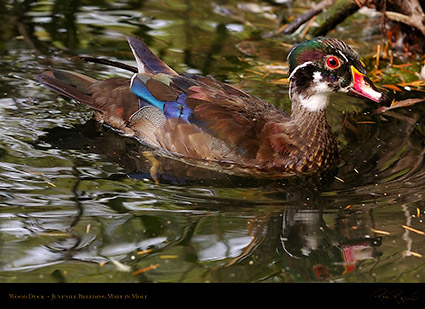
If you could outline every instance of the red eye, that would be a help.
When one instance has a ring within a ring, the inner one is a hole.
[[[327,59],[326,63],[329,68],[332,69],[336,69],[340,67],[341,66],[341,62],[340,61],[337,57],[333,56],[329,56]]]

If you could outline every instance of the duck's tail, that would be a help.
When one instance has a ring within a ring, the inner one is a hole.
[[[90,86],[97,82],[97,80],[79,73],[74,72],[65,70],[55,70],[50,71],[46,71],[42,73],[35,76],[36,80],[62,95],[74,99],[91,107],[95,108],[90,91]]]
[[[63,95],[76,100],[96,109],[96,105],[92,100],[90,88],[97,80],[79,73],[65,70],[59,70],[55,69],[50,71],[46,71],[40,74],[35,76],[36,80],[37,80],[53,90]],[[179,75],[151,51],[144,41],[138,38],[129,36],[127,39],[137,63],[137,68],[120,63],[112,61],[90,57],[80,57],[82,60],[100,63],[107,65],[118,67],[137,73],[145,73],[156,74],[160,73],[172,75]]]
[[[79,73],[63,70],[53,70],[51,71],[46,71],[36,76],[37,80],[58,93],[82,103],[92,108],[95,112],[95,117],[98,121],[106,123],[112,127],[127,134],[132,134],[128,127],[131,116],[139,109],[139,102],[137,97],[131,93],[130,86],[130,79],[118,77],[100,81]]]

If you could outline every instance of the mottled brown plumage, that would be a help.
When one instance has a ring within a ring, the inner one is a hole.
[[[129,38],[129,42],[137,61],[138,71],[131,79],[115,78],[98,81],[80,74],[58,70],[49,71],[38,75],[38,80],[60,93],[77,100],[93,108],[97,119],[124,133],[161,150],[164,155],[172,155],[188,163],[221,170],[228,173],[278,177],[326,170],[336,164],[338,155],[337,148],[330,128],[326,120],[326,110],[329,94],[336,91],[352,91],[376,101],[382,97],[366,77],[358,59],[345,43],[335,39],[318,38],[297,46],[289,55],[290,71],[290,93],[293,112],[289,115],[263,100],[230,85],[209,78],[186,74],[179,75],[155,56],[140,39]]]

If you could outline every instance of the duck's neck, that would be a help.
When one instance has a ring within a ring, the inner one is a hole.
[[[296,165],[297,171],[304,171],[310,169],[324,169],[332,165],[336,162],[338,152],[333,134],[330,126],[328,125],[326,117],[326,107],[329,100],[328,96],[322,96],[310,97],[310,103],[320,99],[315,106],[321,105],[324,108],[316,109],[312,109],[301,101],[304,97],[292,95],[292,105],[291,122],[296,125],[298,136],[297,140],[300,141],[298,157],[300,158]]]
[[[329,96],[326,94],[314,94],[310,96],[306,97],[293,92],[291,96],[292,106],[291,121],[297,124],[299,128],[315,128],[323,130],[328,131],[329,129],[326,118],[326,107],[329,102]]]

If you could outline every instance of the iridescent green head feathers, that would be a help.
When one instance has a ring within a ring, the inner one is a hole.
[[[371,81],[366,77],[366,71],[358,57],[348,45],[339,39],[333,38],[318,37],[299,44],[292,49],[288,56],[290,79],[290,94],[293,101],[297,101],[309,111],[321,111],[327,106],[329,93],[340,91],[343,92],[349,92],[357,94],[377,102],[381,99],[382,95],[373,85]]]
[[[309,40],[297,45],[291,51],[288,56],[288,60],[290,67],[290,74],[298,66],[308,61],[317,61],[326,55],[330,55],[333,54],[346,60],[352,62],[353,65],[357,66],[362,68],[361,61],[360,63],[359,59],[352,49],[343,41],[335,38],[319,37]],[[363,68],[364,73],[366,73]]]

